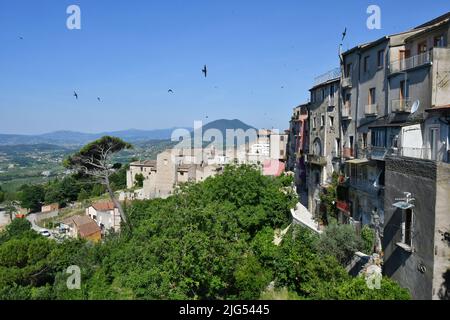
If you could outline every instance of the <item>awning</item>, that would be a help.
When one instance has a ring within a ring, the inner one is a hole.
[[[346,161],[346,163],[353,164],[362,164],[370,162],[368,159],[352,159],[354,160],[350,160]]]
[[[409,209],[414,208],[414,205],[410,203],[402,201],[401,202],[397,202],[393,204],[393,206],[400,209],[405,210]]]

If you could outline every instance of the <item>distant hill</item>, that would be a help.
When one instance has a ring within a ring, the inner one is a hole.
[[[142,130],[132,129],[119,131],[96,133],[86,133],[70,131],[58,131],[37,135],[0,134],[0,145],[21,145],[50,144],[60,146],[70,147],[83,145],[106,135],[118,137],[130,143],[144,142],[152,140],[170,140],[172,133],[176,128],[168,128],[170,129],[146,130]],[[253,127],[237,119],[230,120],[220,119],[211,122],[203,126],[203,132],[209,129],[217,129],[226,137],[226,129],[240,129],[247,130]],[[186,129],[192,132],[192,128],[184,128]]]

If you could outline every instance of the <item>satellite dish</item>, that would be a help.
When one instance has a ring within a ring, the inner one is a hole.
[[[413,114],[417,112],[419,108],[420,104],[420,101],[418,100],[416,100],[413,104],[411,108],[411,113]]]

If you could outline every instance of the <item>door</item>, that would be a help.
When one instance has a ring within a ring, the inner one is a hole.
[[[437,161],[436,160],[438,159],[439,135],[439,128],[431,128],[430,131],[430,150],[431,160]]]

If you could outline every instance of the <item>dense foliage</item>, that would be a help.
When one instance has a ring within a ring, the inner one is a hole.
[[[222,174],[198,184],[183,185],[171,198],[146,201],[137,201],[126,206],[128,216],[134,227],[131,234],[128,228],[119,235],[111,235],[102,244],[94,244],[76,240],[56,243],[35,234],[23,225],[12,226],[0,236],[0,299],[256,299],[260,298],[319,299],[408,299],[408,293],[389,280],[383,280],[381,290],[368,290],[363,278],[350,278],[334,256],[318,250],[319,237],[306,229],[291,226],[279,247],[274,244],[274,229],[287,227],[290,222],[290,209],[296,202],[296,197],[285,187],[292,182],[285,177],[277,178],[264,177],[256,170],[249,166],[227,167]],[[81,269],[82,277],[81,290],[68,290],[66,286],[66,268],[77,264]]]

